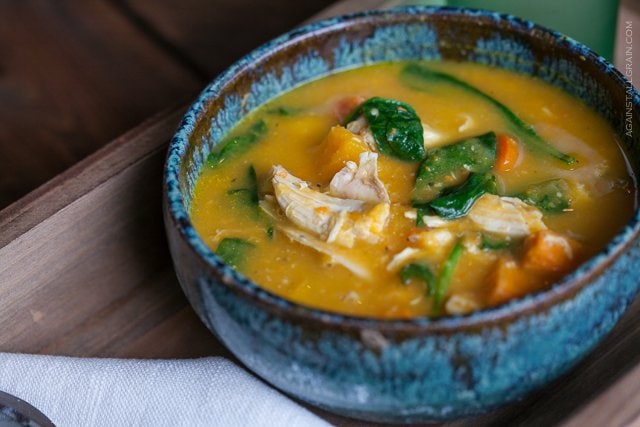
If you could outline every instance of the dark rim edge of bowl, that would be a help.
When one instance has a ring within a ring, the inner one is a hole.
[[[191,223],[182,193],[173,188],[175,194],[179,194],[179,201],[171,197],[168,178],[179,179],[180,161],[172,166],[171,151],[185,137],[185,148],[189,143],[189,131],[184,128],[190,125],[196,126],[206,112],[207,103],[250,64],[292,43],[297,43],[325,31],[336,31],[353,21],[373,19],[383,19],[387,16],[415,15],[445,15],[489,18],[499,22],[508,22],[510,28],[517,30],[534,30],[554,41],[576,54],[582,55],[622,85],[630,84],[626,78],[608,61],[581,43],[565,35],[529,21],[508,14],[465,8],[424,6],[410,6],[390,9],[359,12],[330,18],[292,30],[260,46],[238,60],[208,84],[188,109],[170,143],[164,169],[163,197],[168,216],[189,248],[207,267],[216,278],[221,279],[220,269],[228,269],[233,283],[222,280],[217,280],[231,290],[255,301],[262,307],[284,316],[350,329],[374,329],[386,332],[409,332],[434,333],[476,329],[489,324],[497,324],[525,315],[549,309],[555,305],[574,296],[612,264],[629,248],[640,235],[640,209],[636,208],[633,216],[602,250],[593,255],[576,269],[546,289],[526,295],[501,305],[486,308],[464,315],[434,317],[424,316],[406,319],[389,319],[349,315],[322,310],[288,300],[261,287],[239,272],[225,265],[201,239]],[[638,107],[640,96],[635,87],[631,86],[634,107]],[[192,124],[188,120],[189,114],[193,115]],[[179,212],[173,209],[179,205]]]

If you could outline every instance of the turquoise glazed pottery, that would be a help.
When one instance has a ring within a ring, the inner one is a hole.
[[[477,414],[522,397],[568,370],[609,332],[638,292],[639,223],[638,212],[605,249],[548,290],[466,316],[401,320],[380,320],[332,314],[293,303],[264,290],[221,262],[199,237],[190,222],[189,210],[194,184],[208,154],[231,128],[253,109],[285,91],[335,71],[383,61],[419,59],[473,61],[536,76],[578,97],[597,111],[615,128],[637,174],[639,168],[640,96],[610,64],[589,49],[566,37],[513,17],[486,12],[443,8],[405,8],[340,17],[297,29],[261,47],[238,61],[206,88],[185,115],[169,147],[165,175],[165,221],[175,268],[182,288],[201,319],[248,368],[283,392],[335,413],[368,420],[396,422],[438,421]]]

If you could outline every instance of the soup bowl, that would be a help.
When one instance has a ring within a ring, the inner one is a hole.
[[[548,289],[493,308],[481,310],[468,315],[404,320],[385,320],[336,314],[293,303],[265,290],[222,262],[199,236],[188,218],[195,183],[208,155],[229,130],[259,105],[301,84],[341,70],[384,61],[420,59],[466,61],[486,64],[534,76],[562,89],[588,104],[611,124],[629,158],[633,171],[638,171],[640,156],[638,138],[633,129],[639,129],[639,94],[612,65],[582,45],[562,35],[510,16],[464,9],[413,7],[383,11],[367,12],[323,21],[291,32],[251,52],[214,80],[190,107],[171,142],[166,163],[164,190],[164,216],[171,252],[181,286],[202,321],[249,369],[277,388],[311,404],[339,414],[369,420],[399,422],[438,421],[477,414],[519,398],[562,374],[579,360],[609,332],[636,295],[640,285],[634,274],[640,254],[637,237],[640,227],[638,212],[602,251]]]

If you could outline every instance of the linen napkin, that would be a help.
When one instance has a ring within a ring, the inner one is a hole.
[[[314,426],[329,426],[327,422],[260,381],[227,359],[220,357],[180,360],[145,360],[99,359],[0,353],[0,389],[26,401],[40,410],[58,427],[93,426]]]

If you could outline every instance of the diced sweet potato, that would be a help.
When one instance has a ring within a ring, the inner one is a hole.
[[[514,298],[520,297],[532,291],[536,290],[536,279],[527,272],[519,267],[517,263],[512,259],[502,257],[497,263],[495,269],[490,277],[491,286],[491,290],[489,294],[488,303],[491,305],[496,305],[504,303]]]
[[[574,253],[578,246],[577,242],[562,234],[549,230],[543,230],[529,236],[525,242],[525,251],[521,262],[523,267],[526,269],[543,273],[560,272],[567,272],[573,265],[575,256]]]
[[[368,151],[368,147],[361,137],[354,134],[342,126],[333,126],[322,143],[317,163],[319,167],[318,173],[320,181],[328,181],[339,171],[343,168],[346,161],[351,161],[358,163],[360,153]]]

